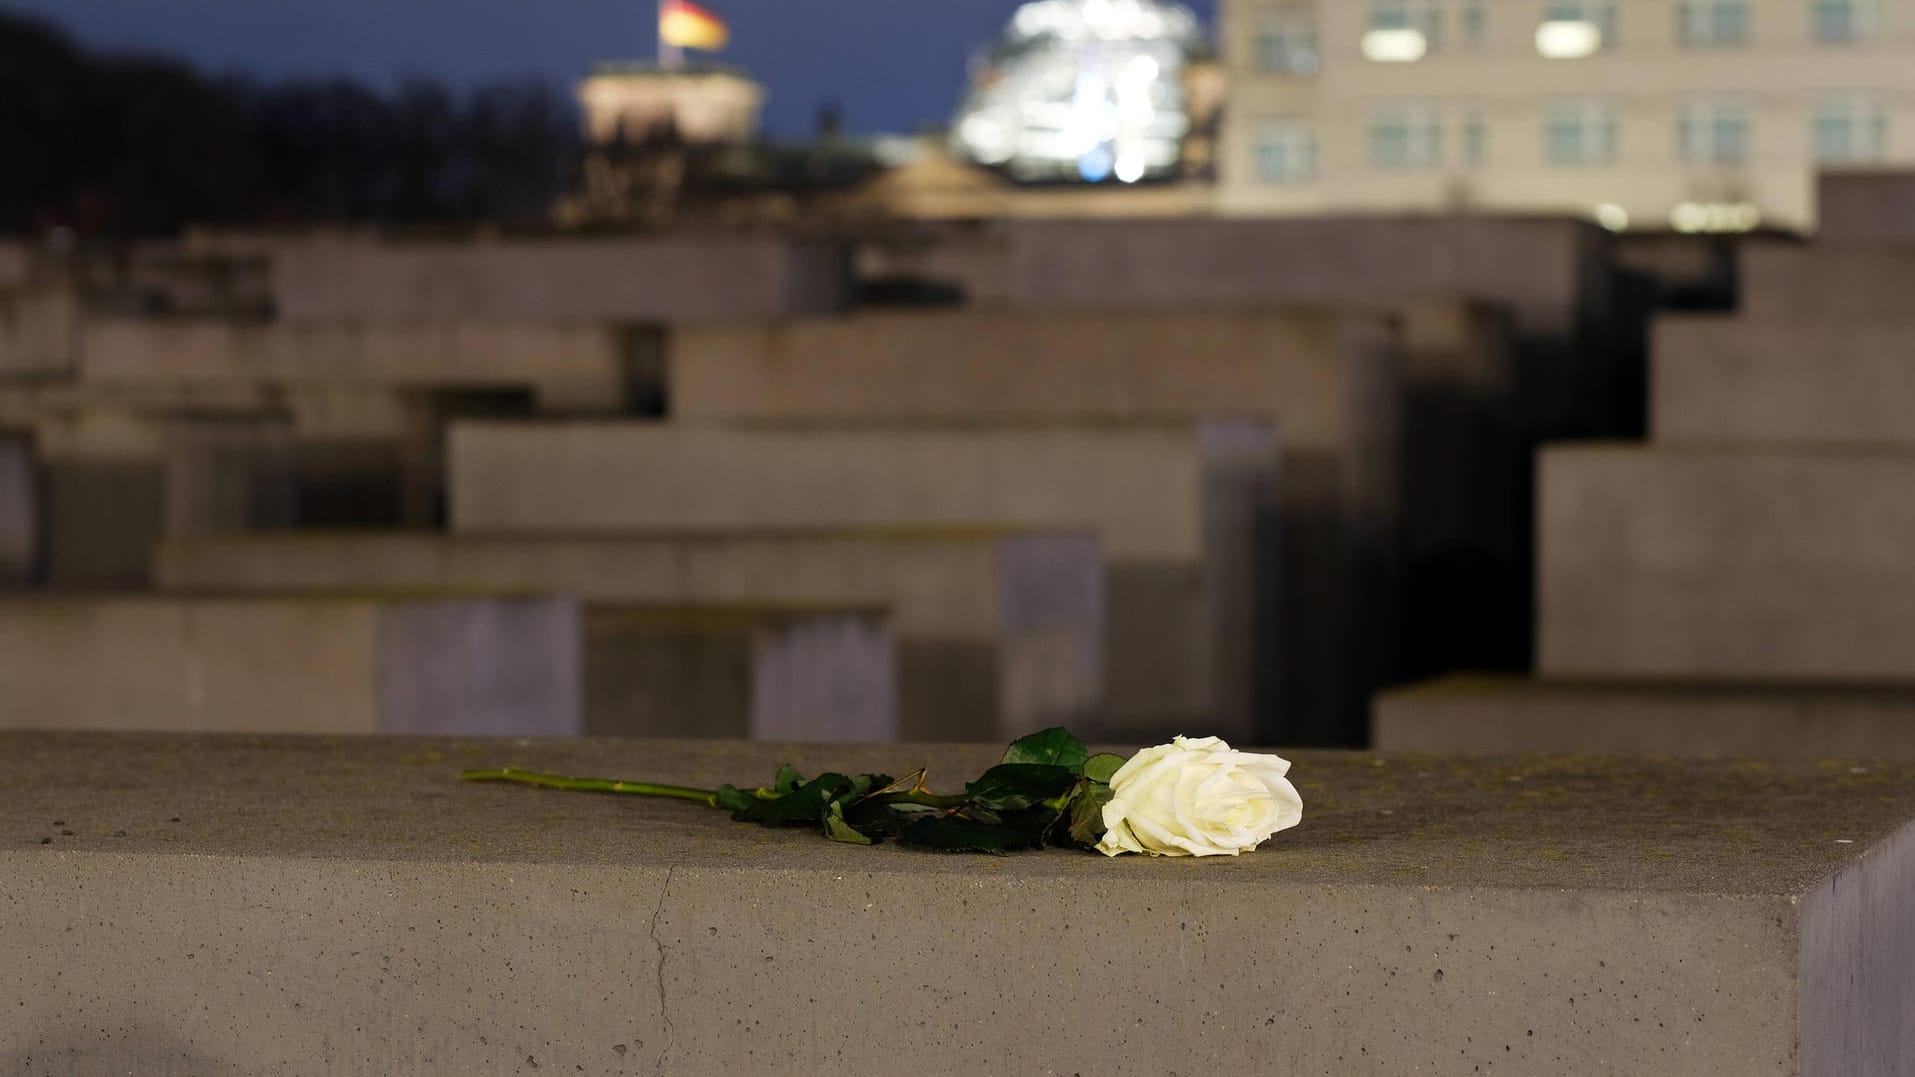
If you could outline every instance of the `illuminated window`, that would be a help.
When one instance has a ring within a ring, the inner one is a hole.
[[[1745,45],[1749,39],[1749,6],[1746,0],[1686,0],[1679,6],[1681,42],[1690,47],[1716,47]]]
[[[1255,62],[1258,71],[1269,74],[1308,76],[1316,74],[1319,63],[1314,13],[1304,9],[1284,9],[1265,13],[1258,23],[1254,40]]]
[[[1746,106],[1738,101],[1715,99],[1700,99],[1685,102],[1679,121],[1679,145],[1684,162],[1726,164],[1745,162],[1749,152],[1749,120]]]
[[[1263,182],[1280,185],[1306,184],[1316,177],[1317,153],[1314,132],[1306,123],[1292,119],[1273,119],[1262,122],[1258,128],[1255,152],[1257,177]]]
[[[1434,51],[1440,42],[1440,12],[1434,0],[1377,0],[1371,11],[1370,27],[1371,32],[1414,31],[1424,39],[1426,50]]]
[[[1604,165],[1614,163],[1616,152],[1616,123],[1613,103],[1602,100],[1575,99],[1553,102],[1547,108],[1545,128],[1546,155],[1551,164],[1562,166]]]
[[[1886,120],[1878,100],[1870,95],[1858,94],[1825,100],[1818,104],[1813,121],[1813,137],[1816,161],[1823,163],[1859,163],[1879,161],[1883,158],[1886,139]]]
[[[1536,37],[1536,43],[1539,53],[1549,58],[1575,58],[1613,47],[1615,39],[1615,14],[1613,4],[1607,0],[1552,0],[1544,9]]]
[[[1441,132],[1436,107],[1431,103],[1412,102],[1381,105],[1373,115],[1370,131],[1370,156],[1372,165],[1378,169],[1400,170],[1433,168],[1440,163]]]
[[[1817,42],[1828,44],[1852,43],[1870,38],[1876,33],[1877,11],[1874,0],[1813,0],[1812,7],[1813,34]]]
[[[1487,161],[1487,132],[1484,115],[1480,106],[1470,105],[1465,108],[1462,123],[1461,153],[1463,166],[1471,168],[1480,167]]]

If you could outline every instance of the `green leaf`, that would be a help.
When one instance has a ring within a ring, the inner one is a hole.
[[[1067,792],[1077,780],[1075,769],[1059,765],[1025,763],[1004,763],[989,769],[975,781],[967,783],[966,788],[974,803],[981,807],[996,810],[1019,810],[1061,796]]]
[[[1126,757],[1111,753],[1102,753],[1092,756],[1086,761],[1082,769],[1083,776],[1090,780],[1108,784],[1117,771],[1128,761]]]
[[[1065,767],[1076,772],[1090,756],[1083,742],[1062,727],[1053,727],[1018,739],[1009,746],[1002,760],[1006,764],[1039,764]]]
[[[772,791],[781,795],[795,791],[800,785],[804,784],[804,780],[797,770],[788,764],[780,766],[771,787]]]
[[[1008,827],[991,825],[955,816],[942,815],[919,820],[906,827],[898,839],[905,844],[942,852],[978,852],[1001,854],[1010,849],[1027,848],[1033,844],[1026,833]]]
[[[1070,801],[1070,813],[1069,836],[1080,845],[1095,846],[1107,831],[1103,821],[1103,808],[1111,801],[1113,794],[1109,786],[1097,781],[1082,782]]]
[[[868,837],[875,839],[896,836],[917,816],[937,809],[908,804],[892,805],[866,800],[843,807],[843,816],[847,824]]]
[[[1000,813],[999,818],[1002,826],[1023,836],[1028,846],[1038,848],[1051,841],[1063,817],[1059,810],[1048,807],[1038,807],[1021,811]]]
[[[714,799],[716,806],[735,812],[743,811],[751,807],[756,801],[752,796],[729,784],[724,784],[715,791]]]
[[[854,827],[846,820],[843,804],[837,800],[828,804],[822,821],[826,836],[834,841],[866,845],[874,844],[874,838]]]
[[[852,793],[855,788],[854,780],[841,774],[826,773],[799,786],[787,794],[770,799],[756,800],[734,813],[734,819],[770,826],[803,825],[819,825],[827,805]]]

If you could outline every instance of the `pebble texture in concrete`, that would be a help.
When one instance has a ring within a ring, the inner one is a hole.
[[[1915,958],[1908,903],[1915,890],[1915,768],[1299,754],[1293,774],[1307,802],[1304,825],[1241,860],[1153,861],[1057,851],[992,859],[831,845],[811,833],[747,828],[701,806],[455,783],[459,767],[502,764],[703,784],[757,779],[779,763],[903,772],[925,762],[946,787],[993,761],[997,749],[901,745],[862,748],[668,742],[371,740],[9,734],[0,748],[0,983],[13,985],[0,1026],[0,1073],[33,1074],[917,1072],[947,1074],[1476,1073],[1895,1074],[1915,1064],[1906,1023]]]

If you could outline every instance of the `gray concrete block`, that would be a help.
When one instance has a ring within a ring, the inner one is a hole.
[[[576,735],[581,731],[579,614],[575,601],[553,598],[262,596],[239,598],[158,596],[18,598],[0,604],[0,727],[245,732]]]
[[[1097,540],[1090,532],[970,528],[962,529],[622,533],[597,537],[327,533],[197,536],[169,540],[160,549],[154,576],[163,588],[243,590],[476,587],[578,595],[589,603],[770,604],[867,604],[889,609],[898,642],[900,733],[912,740],[1008,738],[1056,724],[1080,725],[1102,708],[1104,677],[1105,577]]]
[[[23,586],[33,581],[38,571],[41,530],[41,511],[37,470],[29,441],[0,434],[0,589]]]
[[[1560,446],[1542,455],[1539,493],[1540,590],[1538,668],[1550,675],[1876,680],[1915,677],[1915,558],[1910,558],[1908,537],[1915,532],[1915,454],[1872,451],[1737,450],[1702,447]]]
[[[26,244],[15,241],[0,241],[0,287],[12,287],[26,283],[33,273],[35,261],[33,253]]]
[[[1266,626],[1271,547],[1264,539],[1273,501],[1276,445],[1267,425],[1251,422],[829,427],[773,426],[742,428],[599,423],[543,424],[459,424],[449,438],[454,531],[557,535],[646,529],[961,526],[1094,527],[1108,562],[1107,713],[1111,728],[1155,735],[1196,718],[1242,734],[1253,730],[1273,640]]]
[[[584,619],[586,732],[595,735],[725,738],[817,742],[885,742],[899,739],[897,644],[884,611],[821,607],[656,607],[605,605],[588,608]]]
[[[1708,1077],[1900,1074],[1915,1066],[1905,1018],[1915,999],[1915,771],[1908,767],[1536,757],[1494,760],[1303,753],[1295,759],[1305,822],[1240,861],[1154,862],[1056,851],[990,860],[833,845],[808,832],[747,828],[701,806],[455,783],[459,768],[503,765],[704,785],[761,780],[780,763],[902,774],[928,762],[934,787],[949,788],[995,759],[1001,747],[829,747],[651,742],[505,742],[9,735],[0,741],[1,978],[21,985],[0,1028],[0,1070],[25,1077],[79,1072],[555,1073],[888,1072],[903,1058],[925,1073],[1475,1073],[1648,1073]]]
[[[375,323],[485,320],[547,322],[678,323],[761,319],[842,309],[852,297],[848,253],[834,245],[746,235],[664,236],[639,238],[393,243],[323,241],[285,246],[274,253],[273,282],[277,314],[286,323],[371,322]]]
[[[1823,248],[1888,247],[1915,248],[1915,171],[1873,169],[1850,171],[1820,171],[1817,175],[1817,229],[1814,241]]]
[[[71,287],[63,283],[15,284],[10,286],[0,279],[0,379],[45,377],[70,374],[76,365],[78,346],[78,303]]]
[[[628,364],[633,335],[613,327],[478,320],[385,324],[260,324],[208,319],[128,320],[88,320],[79,331],[80,376],[89,386],[149,389],[164,386],[259,385],[443,390],[528,389],[570,408],[615,413],[623,409],[630,393]]]
[[[1906,313],[1906,298],[1915,283],[1915,249],[1768,245],[1745,245],[1739,261],[1740,310],[1749,316],[1772,320],[1841,321],[1892,318]]]
[[[1010,249],[1005,264],[1018,305],[1031,308],[1084,307],[1120,309],[1240,306],[1295,302],[1359,303],[1403,301],[1445,296],[1494,301],[1510,308],[1522,333],[1553,335],[1570,333],[1610,303],[1606,233],[1592,223],[1568,218],[1502,218],[1453,215],[1420,217],[1300,217],[1273,219],[1048,220],[1019,222],[1006,230]]]
[[[1407,483],[1399,481],[1404,363],[1396,316],[1299,306],[1287,309],[1020,312],[962,311],[892,313],[674,331],[670,375],[673,415],[689,420],[846,422],[1193,421],[1212,415],[1241,415],[1270,420],[1281,443],[1283,476],[1274,525],[1282,555],[1276,591],[1275,718],[1287,737],[1335,742],[1371,687],[1391,676],[1397,644],[1396,550]],[[1433,365],[1446,363],[1453,378],[1479,385],[1488,378],[1463,352],[1470,332],[1429,308],[1419,324]],[[1439,486],[1428,481],[1417,486],[1428,500]],[[1446,457],[1434,451],[1421,460],[1431,467]]]
[[[1822,321],[1765,317],[1661,317],[1655,324],[1652,350],[1651,427],[1655,440],[1782,445],[1838,444],[1906,447],[1915,443],[1915,428],[1908,420],[1915,411],[1915,323],[1899,311],[1877,317]]]
[[[1732,757],[1778,760],[1847,758],[1915,761],[1915,683],[1861,684],[1575,678],[1530,679],[1511,676],[1461,675],[1382,693],[1373,703],[1372,746],[1379,751],[1462,753],[1578,753]]]

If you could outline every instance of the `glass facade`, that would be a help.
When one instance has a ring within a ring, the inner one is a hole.
[[[1190,57],[1207,47],[1197,19],[1188,8],[1158,0],[1039,0],[1019,6],[1001,37],[974,61],[972,82],[953,124],[952,145],[959,157],[1000,170],[1019,181],[1133,182],[1176,175],[1188,122],[1182,79]]]

